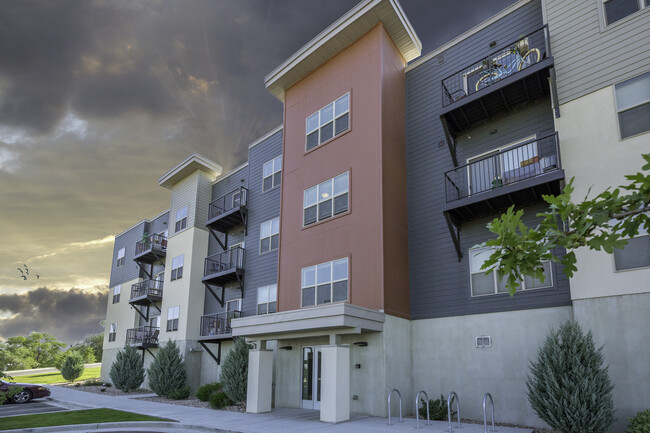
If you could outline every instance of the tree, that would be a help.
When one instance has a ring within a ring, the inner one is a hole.
[[[149,385],[154,392],[160,396],[169,396],[172,392],[185,387],[187,380],[187,376],[183,360],[178,347],[175,342],[170,340],[158,350],[157,354],[147,371],[149,379]]]
[[[573,203],[570,198],[573,191],[573,177],[558,196],[543,195],[543,200],[549,204],[549,211],[536,215],[543,220],[536,228],[529,228],[522,222],[523,210],[514,211],[514,206],[509,208],[506,213],[495,219],[487,225],[488,229],[497,235],[496,239],[486,241],[485,245],[495,247],[495,251],[481,267],[489,272],[496,269],[499,275],[507,278],[506,286],[511,296],[515,293],[524,274],[544,282],[543,261],[559,262],[563,265],[565,274],[570,278],[577,269],[574,249],[585,247],[597,251],[603,250],[611,254],[615,248],[623,248],[627,243],[626,239],[638,235],[642,227],[650,233],[650,154],[641,155],[646,163],[642,169],[645,173],[624,176],[631,182],[612,190],[608,188],[592,199],[586,197],[582,203]],[[568,251],[560,260],[552,253],[555,248],[563,248]]]
[[[50,367],[55,365],[56,357],[66,345],[58,340],[53,336],[47,333],[41,333],[33,332],[27,336],[18,336],[8,338],[4,343],[0,344],[0,369],[7,370],[28,369],[42,367]]]
[[[83,373],[84,369],[84,365],[83,358],[77,352],[72,352],[66,355],[61,366],[59,370],[64,379],[70,382],[73,382],[80,377]]]
[[[122,350],[118,351],[116,358],[111,367],[109,375],[114,386],[124,392],[128,392],[139,389],[145,378],[145,371],[142,360],[137,351],[134,347],[128,345]]]
[[[57,355],[54,365],[59,371],[67,356],[74,353],[78,354],[81,358],[84,364],[89,363],[95,363],[95,358],[93,350],[91,347],[83,345],[76,345],[71,347],[64,352]]]
[[[244,338],[236,338],[234,341],[234,347],[227,355],[221,368],[220,378],[225,394],[234,402],[242,402],[246,400],[247,392],[248,361],[249,355],[250,345],[246,343]]]
[[[608,375],[608,367],[603,367],[602,348],[596,349],[591,333],[584,334],[576,322],[565,322],[557,331],[551,330],[547,336],[545,343],[540,347],[536,361],[530,363],[530,373],[527,379],[527,396],[530,404],[539,417],[554,429],[564,433],[605,433],[614,422],[614,410],[611,392],[613,388]]]
[[[102,358],[103,349],[104,333],[95,334],[85,337],[81,344],[88,347],[92,348],[94,357],[97,362],[101,362]]]

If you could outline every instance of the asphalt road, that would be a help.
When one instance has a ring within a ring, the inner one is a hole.
[[[35,414],[39,413],[56,412],[65,411],[69,409],[64,408],[40,401],[31,401],[23,404],[17,404],[11,403],[0,406],[0,418],[11,416]]]

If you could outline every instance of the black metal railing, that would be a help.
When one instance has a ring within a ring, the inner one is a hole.
[[[239,268],[243,269],[245,251],[241,246],[237,246],[230,249],[210,256],[205,259],[204,268],[204,276],[212,275],[233,269]]]
[[[533,139],[517,145],[494,151],[482,157],[478,157],[467,164],[458,167],[445,173],[446,202],[449,202],[489,191],[495,190],[501,187],[544,174],[561,168],[558,135],[555,133],[544,137]]]
[[[131,299],[136,298],[147,295],[154,296],[162,296],[163,288],[163,278],[157,279],[149,279],[132,285],[131,292]]]
[[[154,250],[159,251],[166,252],[167,244],[167,239],[165,236],[158,234],[154,234],[146,236],[141,240],[136,243],[136,247],[135,256],[149,250]]]
[[[214,336],[228,334],[232,334],[231,323],[231,319],[241,318],[241,311],[228,311],[230,312],[225,312],[206,315],[201,316],[200,327],[200,336],[204,337],[209,336]]]
[[[248,189],[244,187],[240,187],[216,199],[209,204],[208,215],[208,220],[210,220],[233,209],[240,207],[245,207],[247,204]]]
[[[127,329],[126,340],[127,345],[158,345],[159,328],[150,326],[142,326],[142,327]]]
[[[462,99],[522,70],[534,64],[551,55],[549,37],[548,26],[543,27],[508,44],[484,58],[445,78],[442,82],[442,103],[443,107]]]

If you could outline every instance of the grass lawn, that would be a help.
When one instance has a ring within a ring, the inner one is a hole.
[[[1,418],[0,430],[23,429],[42,427],[83,424],[89,424],[109,422],[142,421],[172,421],[172,420],[110,409],[89,409],[87,410],[82,410],[40,414],[15,416]]]
[[[66,381],[58,371],[53,373],[47,373],[19,376],[14,377],[14,382],[22,383],[47,384],[65,383]],[[86,368],[81,377],[77,381],[96,378],[99,378],[101,367],[93,367],[91,368]]]

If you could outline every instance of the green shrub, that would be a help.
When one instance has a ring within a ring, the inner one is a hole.
[[[157,354],[147,371],[150,387],[154,392],[160,396],[168,396],[173,391],[183,388],[186,384],[187,380],[187,376],[183,360],[178,347],[175,342],[170,340],[158,350]]]
[[[133,346],[127,346],[122,350],[118,351],[115,361],[112,363],[109,376],[116,388],[126,392],[133,391],[139,389],[145,378],[145,371],[141,357]]]
[[[87,380],[82,383],[82,386],[102,386],[103,384],[102,380],[98,378],[97,379],[93,379]]]
[[[627,420],[629,423],[626,433],[650,433],[650,408],[641,412],[639,412],[632,418],[628,418]]]
[[[230,404],[230,400],[224,391],[218,391],[211,394],[210,399],[210,403],[213,408],[222,408]]]
[[[65,357],[61,366],[59,369],[63,378],[69,382],[73,382],[83,374],[84,368],[84,360],[78,353],[74,352]]]
[[[429,411],[431,420],[446,421],[448,420],[448,414],[447,401],[445,397],[441,394],[439,399],[433,399],[429,400]],[[425,419],[427,415],[426,410],[426,401],[423,399],[421,399],[421,405],[419,411],[420,418]],[[451,403],[451,415],[454,420],[458,413],[454,410],[455,401],[455,397],[453,397]]]
[[[11,401],[16,394],[18,394],[23,391],[23,387],[15,386],[10,386],[7,391],[1,392],[0,390],[0,405],[4,405],[3,404],[8,401]]]
[[[198,388],[196,395],[197,399],[205,402],[209,401],[211,395],[216,392],[222,390],[222,384],[218,383],[212,383],[206,384]]]
[[[236,402],[244,402],[246,399],[249,351],[250,347],[243,338],[236,338],[234,341],[234,347],[227,355],[222,366],[220,378],[223,386],[223,390],[231,401]]]
[[[568,321],[556,331],[551,330],[539,350],[536,361],[530,363],[530,373],[527,379],[527,395],[531,406],[540,418],[554,429],[564,433],[580,433],[584,432],[597,433],[606,432],[615,420],[613,402],[611,393],[613,386],[610,381],[607,367],[603,367],[602,348],[596,349],[591,333],[584,334],[577,323]]]
[[[190,395],[190,386],[188,385],[183,386],[183,387],[173,390],[169,393],[168,398],[175,400],[182,400],[187,399]]]

